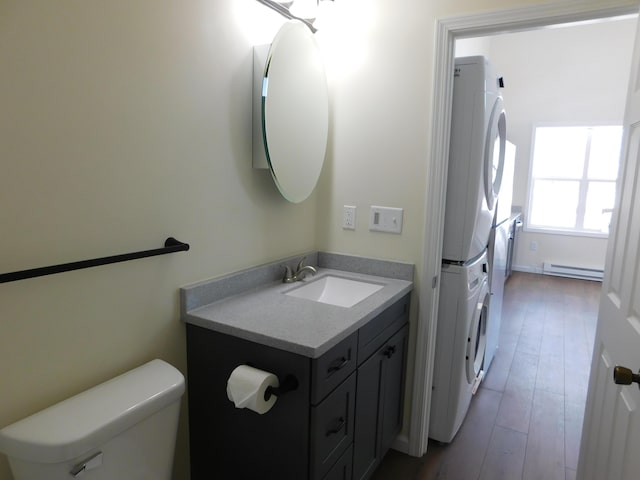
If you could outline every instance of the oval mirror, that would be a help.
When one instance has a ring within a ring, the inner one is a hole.
[[[325,157],[328,132],[328,90],[323,62],[315,38],[309,29],[301,22],[293,20],[285,23],[275,36],[266,58],[262,95],[262,128],[265,153],[271,173],[278,188],[285,199],[294,203],[302,202],[311,194],[318,180]]]

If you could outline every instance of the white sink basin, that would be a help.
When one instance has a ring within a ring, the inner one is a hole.
[[[328,304],[345,307],[350,307],[358,303],[384,287],[384,285],[377,284],[361,281],[328,275],[307,283],[302,286],[285,292],[286,295],[315,301]]]

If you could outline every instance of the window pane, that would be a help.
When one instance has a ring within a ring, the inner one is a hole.
[[[580,178],[583,174],[588,134],[588,130],[583,127],[537,127],[535,133],[533,168],[533,177],[570,178]]]
[[[622,127],[618,126],[592,128],[591,147],[589,159],[588,176],[591,179],[597,179],[616,180],[617,176],[622,136]]]
[[[585,229],[600,231],[608,233],[610,221],[615,199],[615,192],[616,186],[614,182],[589,182],[588,186],[584,224]]]
[[[576,224],[576,216],[579,192],[579,181],[551,180],[534,180],[530,224],[536,226],[561,228],[565,229],[570,228],[575,228]]]

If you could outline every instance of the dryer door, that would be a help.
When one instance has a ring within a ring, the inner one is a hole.
[[[484,173],[485,196],[487,205],[489,210],[493,210],[496,199],[500,190],[504,165],[506,142],[506,117],[502,97],[496,97],[491,113],[487,130],[485,142],[484,161]]]
[[[468,383],[471,384],[476,380],[482,369],[486,347],[486,329],[488,317],[488,310],[490,298],[490,293],[486,276],[482,282],[477,299],[476,307],[469,328],[467,341],[466,358],[466,375]]]

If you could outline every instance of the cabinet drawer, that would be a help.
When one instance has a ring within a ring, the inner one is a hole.
[[[329,471],[322,480],[352,480],[352,469],[353,445],[351,445],[342,455],[335,465]]]
[[[312,374],[311,385],[311,404],[316,405],[328,394],[354,371],[356,366],[357,338],[357,333],[354,333],[339,343],[326,353],[319,358],[312,361],[311,374]]]
[[[373,354],[378,348],[384,344],[387,339],[408,321],[410,295],[408,294],[389,307],[380,314],[365,325],[359,330],[358,347],[358,366]]]
[[[310,453],[311,461],[310,474],[312,480],[319,480],[325,476],[347,448],[352,444],[354,431],[354,420],[356,375],[351,375],[346,381],[337,388],[319,405],[311,408],[311,432]]]

